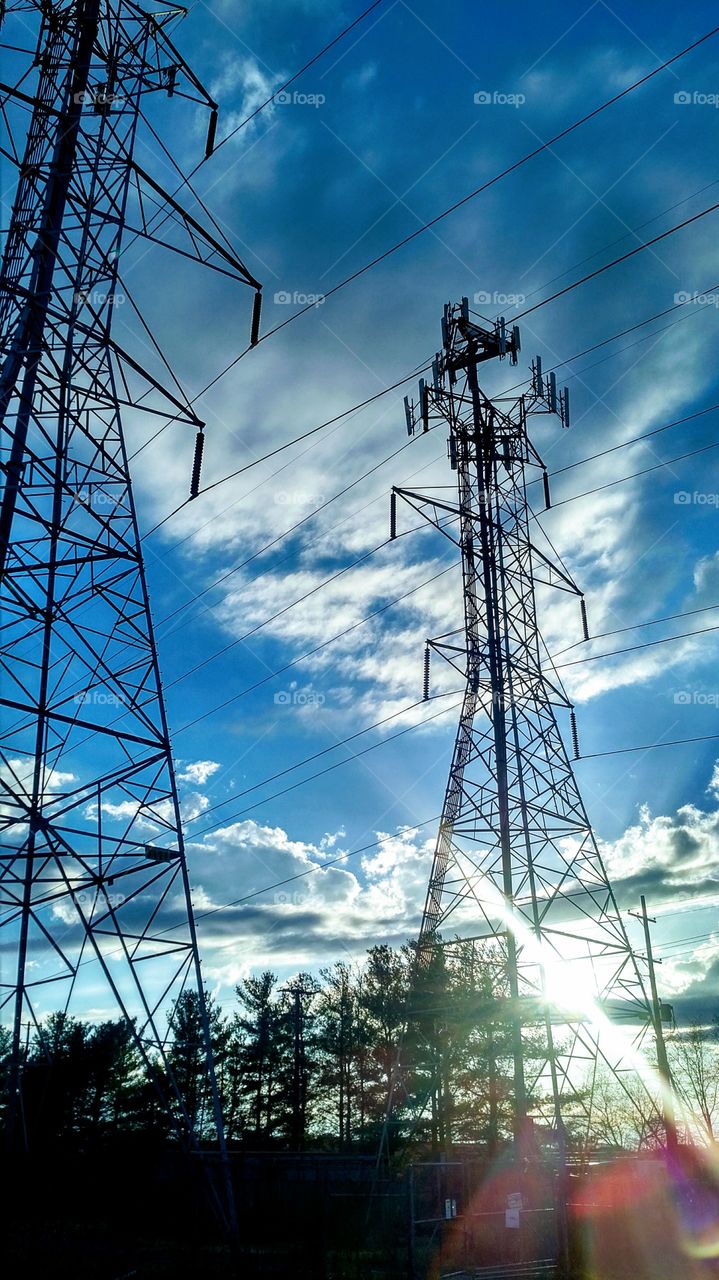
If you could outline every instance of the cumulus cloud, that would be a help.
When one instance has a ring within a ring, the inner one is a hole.
[[[284,829],[247,820],[226,826],[188,848],[206,973],[219,989],[246,972],[267,966],[284,970],[301,965],[316,969],[337,959],[359,959],[372,944],[384,940],[399,946],[418,930],[434,838],[414,831],[378,832],[375,846],[355,861],[343,847],[342,832],[328,832],[319,844],[292,838]],[[240,885],[243,891],[234,904],[227,906],[228,885]]]
[[[185,763],[178,775],[178,780],[182,782],[191,782],[202,785],[222,767],[218,762],[207,760],[202,760],[194,762]]]

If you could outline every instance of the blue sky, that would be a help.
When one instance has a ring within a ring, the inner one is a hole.
[[[207,983],[224,996],[239,977],[267,964],[283,973],[359,954],[375,941],[405,939],[419,923],[435,825],[397,835],[440,812],[455,727],[452,712],[391,742],[384,737],[425,718],[417,709],[286,777],[241,796],[260,781],[420,699],[423,637],[449,630],[460,619],[459,577],[443,540],[424,531],[367,556],[387,537],[389,487],[451,482],[440,432],[420,439],[266,553],[255,553],[406,442],[401,389],[192,503],[147,539],[147,564],[190,845],[191,871],[200,913],[320,864],[320,870],[247,906],[199,919]],[[437,5],[389,0],[349,37],[201,167],[193,184],[264,289],[263,330],[273,327],[473,189],[711,28],[714,6],[589,7]],[[208,484],[407,375],[437,350],[442,305],[467,293],[486,314],[513,314],[715,202],[719,77],[714,39],[253,350],[195,406],[208,425],[203,482]],[[714,213],[523,321],[523,363],[536,352],[555,364],[674,304],[678,293],[710,295],[566,367],[576,420],[570,432],[541,420],[533,437],[552,472],[719,401],[715,354],[719,319],[719,258]],[[563,505],[562,501],[716,441],[716,411],[555,477],[555,509],[540,521],[584,590],[593,634],[719,603],[719,463],[712,450]],[[644,889],[656,910],[663,990],[713,1008],[719,943],[715,925],[719,799],[718,740],[580,762],[576,773],[626,909]],[[564,669],[586,755],[659,740],[719,734],[716,632]],[[226,134],[360,11],[318,2],[247,5],[197,2],[173,38],[221,106],[219,139]],[[191,398],[247,346],[251,291],[138,241],[125,253],[120,273]],[[148,531],[187,495],[193,444],[191,429],[175,423],[132,462],[141,526]],[[163,100],[153,106],[153,123],[185,173],[202,157],[206,121],[196,109]],[[573,649],[565,661],[717,624],[709,611]],[[552,654],[581,639],[576,603],[541,597],[543,633]],[[412,596],[247,695],[242,691],[414,587]],[[129,306],[118,312],[117,339],[160,372]],[[136,158],[173,190],[178,182],[147,131]],[[290,784],[374,742],[376,751],[279,796]],[[126,423],[131,452],[156,429],[156,420],[132,413]],[[348,571],[273,623],[265,620],[343,568]],[[381,848],[328,869],[325,860],[376,841],[391,834]],[[489,370],[486,389],[498,393],[525,372]],[[233,647],[185,680],[184,672],[234,641]],[[453,704],[451,677],[438,672],[436,688]]]

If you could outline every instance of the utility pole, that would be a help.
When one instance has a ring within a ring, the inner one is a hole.
[[[643,925],[652,1001],[652,1020],[654,1029],[658,1069],[662,1084],[662,1108],[668,1153],[675,1153],[678,1146],[672,1076],[664,1037],[662,1017],[662,1007],[658,993],[650,927],[650,923],[656,923],[655,919],[648,916],[646,899],[642,894],[640,898],[641,908],[641,920]]]

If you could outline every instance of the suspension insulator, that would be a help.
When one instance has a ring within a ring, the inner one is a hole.
[[[262,295],[261,290],[257,290],[254,297],[251,327],[250,345],[253,347],[257,345],[260,339],[260,326],[262,302]]]
[[[429,644],[426,644],[424,655],[423,682],[423,700],[426,701],[430,699],[430,658],[431,650]]]
[[[218,122],[218,110],[215,106],[211,112],[209,121],[205,152],[205,159],[207,159],[213,154]]]
[[[570,712],[570,721],[572,740],[574,759],[576,760],[580,759],[580,752],[578,732],[575,712],[574,712],[573,708]]]
[[[196,439],[190,489],[190,498],[193,499],[198,495],[204,446],[204,437],[203,430],[199,429]]]
[[[584,640],[587,641],[590,639],[588,625],[587,612],[584,598],[582,597],[580,601],[581,614],[583,631]]]
[[[544,497],[545,505],[545,509],[548,510],[551,508],[551,498],[548,473],[544,470],[543,475]]]
[[[390,497],[390,539],[393,540],[397,537],[396,528],[396,491],[392,489]]]

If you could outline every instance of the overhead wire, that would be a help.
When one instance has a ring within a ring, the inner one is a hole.
[[[375,618],[381,616],[389,610],[424,588],[432,584],[449,572],[458,568],[457,564],[453,562],[423,582],[401,594],[345,628],[334,636],[299,655],[281,667],[268,673],[265,677],[226,699],[215,707],[209,709],[180,727],[175,733],[183,733],[197,724],[227,707],[286,671],[292,669],[301,662],[324,650],[330,645],[343,638]]]
[[[605,632],[600,632],[590,636],[590,641],[606,638],[631,631],[661,624],[670,621],[692,616],[719,608],[719,602],[713,604],[664,616],[659,618],[650,619],[642,622],[624,626]],[[588,642],[583,638],[551,655],[556,658],[571,650]]]
[[[252,802],[240,810],[222,819],[221,825],[238,821],[247,814],[272,801],[283,798],[291,792],[347,764],[352,763],[370,753],[417,730],[457,709],[462,705],[460,700],[417,723],[409,725],[346,757],[329,765],[313,774],[287,786],[272,794]],[[199,839],[202,835],[217,829],[217,824],[202,828],[199,832],[193,833],[192,839]]]
[[[712,29],[621,91],[600,104],[542,144],[504,169],[438,215],[423,224],[396,244],[323,293],[324,300],[332,296],[467,203],[594,118],[627,96],[719,33],[719,26]],[[618,259],[531,308],[533,311],[575,288],[658,241],[654,239]],[[193,406],[253,348],[248,347],[219,372],[190,402]],[[315,309],[315,304],[311,303],[294,312],[278,325],[259,337],[259,343],[263,342],[309,311]],[[662,239],[713,211],[719,206],[714,205],[663,233]],[[294,440],[248,465],[255,466],[298,440]],[[182,507],[178,507],[150,530],[146,537],[165,523]],[[379,394],[384,394],[410,379],[404,379]]]
[[[662,63],[561,130],[552,137],[509,165],[463,197],[453,203],[440,213],[419,226],[415,230],[323,293],[325,299],[329,298],[400,250],[452,214],[541,154],[549,150],[559,142],[628,96],[711,39],[719,33],[719,27],[715,27]],[[265,340],[314,308],[314,304],[308,304],[265,333],[259,341]],[[240,356],[232,363],[237,363]]]
[[[615,650],[602,654],[591,655],[558,664],[558,669],[562,670],[607,658],[614,657],[675,641],[685,639],[719,630],[719,625],[702,628],[675,636],[671,636],[643,642],[635,645]]]
[[[193,168],[188,175],[182,175],[182,181],[172,193],[173,199],[187,186],[198,171],[223,147],[263,111],[275,102],[278,96],[283,93],[355,28],[377,8],[382,4],[385,0],[374,0],[371,4],[306,62],[245,117],[226,135],[216,142],[211,153],[204,156]],[[201,204],[198,196],[192,191],[197,201]],[[148,225],[152,226],[156,214]],[[166,214],[165,219],[170,216]]]
[[[199,663],[188,671],[183,673],[172,681],[168,687],[171,687],[203,667],[216,658],[221,656],[236,645],[243,642],[258,631],[295,606],[304,602],[307,598],[334,581],[345,573],[350,569],[362,563],[372,555],[386,546],[387,546],[390,540],[386,539],[371,551],[358,558],[349,565],[345,566],[331,575],[321,583],[312,588],[302,596],[285,606],[280,610],[266,619],[244,635],[235,639],[218,651],[206,657]],[[716,444],[710,444],[699,449],[668,459],[643,470],[629,475],[617,478],[593,489],[574,495],[562,500],[553,503],[553,508],[561,506],[565,504],[591,495],[602,490],[638,477],[652,471],[661,469],[674,463],[707,451],[716,447]],[[198,596],[178,609],[173,612],[180,612],[196,599],[205,594],[215,586],[226,580],[231,574],[237,571],[268,547],[274,545],[283,538],[286,534],[280,535],[270,543],[241,564],[228,571],[200,592]],[[654,434],[659,431],[667,429],[670,425],[678,425],[681,423],[708,411],[709,410],[701,410],[698,414],[692,415],[688,415],[686,419],[681,419],[672,424],[667,424],[663,427],[657,428],[652,433],[648,433],[636,438],[639,440],[645,438],[649,434]],[[585,460],[579,460],[570,466],[578,466],[584,461],[590,461],[600,455],[593,455],[593,457]],[[306,522],[315,513],[311,513],[297,524],[293,529]],[[680,614],[674,615],[676,617],[691,616],[693,611],[686,611]],[[611,453],[617,448],[623,447],[623,444],[604,451],[604,453]],[[383,462],[370,470],[372,471],[379,469],[377,468],[385,463]],[[318,510],[330,504],[329,503],[332,499],[322,505]],[[174,615],[170,614],[162,621],[166,621]],[[346,492],[349,488],[353,487],[354,482],[342,492]],[[622,443],[629,444],[634,442],[630,440]],[[365,474],[361,479],[365,478],[370,472]],[[402,449],[408,447],[407,443]],[[560,471],[566,470],[561,468]],[[560,655],[552,655],[556,657]],[[399,450],[396,453],[403,451]]]
[[[367,733],[376,730],[397,719],[438,698],[452,696],[456,690],[434,695],[428,699],[422,698],[371,724],[365,726],[319,750],[261,780],[221,801],[215,803],[188,820],[186,825],[199,820],[251,793],[344,746]],[[421,727],[422,721],[415,727]],[[347,757],[348,761],[355,757]]]
[[[379,392],[369,399],[365,400],[290,441],[284,446],[277,448],[224,476],[199,491],[199,496],[228,482],[237,478],[245,472],[277,455],[286,447],[290,447],[326,428],[375,401],[431,369],[431,362],[428,361],[425,365]],[[687,305],[687,301],[677,303],[604,339],[552,366],[546,372],[554,372],[565,365],[569,364],[645,326],[662,317]],[[709,310],[708,305],[697,305],[659,332],[663,332],[679,322],[702,314]],[[186,499],[143,536],[148,537],[187,506],[190,500]],[[526,380],[526,378],[501,392],[499,398],[505,397],[526,385]],[[578,371],[578,375],[587,372],[597,365],[591,365]],[[612,448],[621,448],[635,441],[631,439]],[[649,340],[656,335],[651,334],[639,341]],[[646,433],[636,439],[648,438],[651,433]],[[621,348],[620,351],[628,350],[633,344],[629,344],[629,347]],[[687,420],[698,415],[687,415]],[[561,473],[557,471],[549,475]],[[707,412],[710,410],[703,410],[699,412]],[[718,284],[712,288],[719,288]],[[570,465],[581,465],[578,463]]]
[[[676,739],[639,745],[616,748],[598,752],[583,753],[577,758],[581,760],[595,759],[639,752],[645,753],[662,748],[719,740],[719,734],[711,734],[693,737]]]

